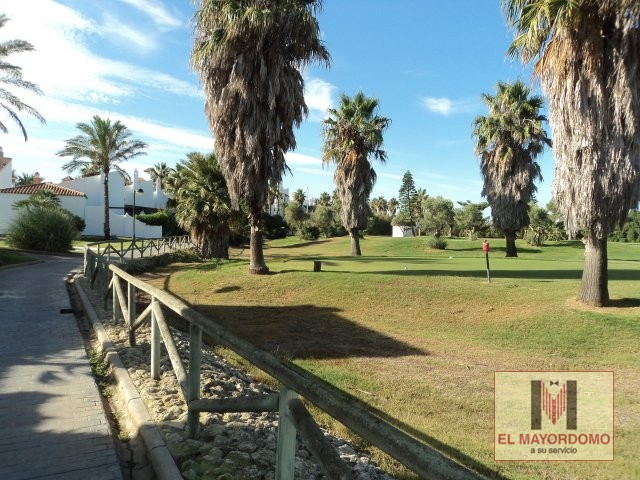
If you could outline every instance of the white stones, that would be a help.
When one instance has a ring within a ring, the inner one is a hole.
[[[201,413],[201,433],[197,440],[188,438],[186,427],[187,410],[165,349],[161,348],[161,378],[158,382],[150,378],[150,332],[147,325],[136,332],[136,347],[127,347],[128,336],[122,324],[114,325],[105,322],[105,327],[141,396],[154,420],[158,425],[169,448],[186,480],[229,479],[266,480],[274,479],[276,453],[277,413]],[[202,398],[223,398],[272,393],[273,389],[254,381],[251,377],[229,365],[219,356],[206,349],[203,353],[201,376]],[[368,457],[361,455],[342,440],[325,432],[329,440],[337,449],[340,455],[351,467],[355,478],[361,480],[391,480]],[[312,456],[299,440],[295,468],[295,478],[318,480],[326,478]],[[171,329],[186,367],[188,363],[188,336]],[[107,311],[101,318],[111,318]]]

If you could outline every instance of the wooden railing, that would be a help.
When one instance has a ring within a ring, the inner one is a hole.
[[[87,244],[87,249],[94,251],[99,255],[106,257],[108,261],[119,259],[121,261],[128,259],[142,258],[167,253],[194,246],[190,236],[186,235],[182,236],[165,237],[153,239],[136,239],[131,241],[115,240],[111,240]]]
[[[417,440],[370,411],[359,402],[346,394],[328,386],[312,374],[257,348],[165,291],[150,285],[125,272],[114,264],[108,264],[103,257],[90,253],[95,274],[103,291],[105,303],[112,297],[114,322],[122,318],[129,333],[129,344],[135,345],[135,332],[146,320],[151,322],[151,339],[150,372],[154,379],[160,379],[160,341],[163,341],[188,409],[188,427],[190,436],[198,436],[200,412],[279,412],[279,421],[276,457],[276,480],[294,479],[296,433],[301,436],[327,476],[332,479],[352,479],[351,472],[319,428],[299,398],[301,396],[416,473],[422,478],[435,479],[479,479],[481,475],[459,464],[434,448]],[[203,332],[217,343],[232,350],[280,382],[279,394],[222,399],[200,398],[200,378]],[[162,309],[170,309],[189,323],[189,370],[185,369]],[[151,299],[149,306],[138,316],[135,303],[136,289],[146,292]]]

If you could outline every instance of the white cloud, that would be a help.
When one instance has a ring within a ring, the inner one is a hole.
[[[423,105],[429,110],[433,112],[441,114],[447,116],[452,112],[454,108],[453,101],[447,98],[443,98],[425,97],[423,100]]]
[[[156,42],[150,35],[143,34],[140,29],[128,26],[122,20],[118,19],[111,15],[105,13],[103,23],[101,27],[101,33],[107,37],[120,39],[122,44],[129,47],[133,46],[137,46],[139,50],[144,53],[154,49],[158,46]]]
[[[305,78],[305,90],[304,95],[306,104],[310,110],[310,120],[319,121],[325,118],[328,109],[333,107],[333,93],[336,88],[335,86],[325,81],[318,78]]]
[[[202,96],[197,85],[168,75],[131,64],[105,58],[91,52],[88,46],[90,40],[103,35],[98,25],[78,12],[51,0],[34,0],[27,2],[9,2],[3,8],[11,20],[3,29],[8,38],[21,38],[32,43],[37,51],[19,55],[19,63],[23,68],[25,78],[38,84],[47,96],[69,100],[87,102],[118,103],[124,98],[151,88],[175,94],[193,97]],[[153,41],[135,32],[122,33],[143,48],[153,48]],[[106,32],[117,27],[107,23]],[[33,11],[37,11],[39,15],[32,15]]]
[[[443,97],[438,98],[434,97],[423,97],[421,101],[422,105],[428,110],[432,112],[446,116],[453,114],[474,112],[478,109],[479,101],[466,99],[460,100],[454,100],[449,98]]]
[[[175,28],[181,26],[183,23],[178,16],[169,12],[162,3],[154,0],[120,0],[121,2],[129,5],[135,8],[141,12],[149,16],[155,24],[162,27]]]

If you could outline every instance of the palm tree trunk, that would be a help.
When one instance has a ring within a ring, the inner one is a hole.
[[[269,270],[265,262],[263,250],[262,209],[260,205],[252,205],[250,209],[250,260],[249,273],[261,275],[262,274],[267,274]]]
[[[506,246],[506,257],[518,257],[516,246],[516,232],[505,232]]]
[[[229,228],[225,221],[217,225],[213,230],[200,232],[193,231],[192,235],[196,242],[200,256],[205,259],[216,258],[228,259],[229,239]]]
[[[593,232],[589,232],[585,246],[585,260],[581,285],[578,300],[591,305],[599,306],[603,306],[607,304],[609,300],[608,284],[607,247],[606,237],[600,240]]]
[[[361,252],[359,238],[360,240],[359,234],[359,230],[356,228],[354,228],[350,230],[351,243],[351,255],[354,256],[361,256]]]
[[[211,240],[211,249],[212,255],[216,258],[229,259],[229,228],[226,222],[221,222],[217,227],[213,233]]]
[[[104,176],[104,183],[103,181],[104,189],[104,193],[103,197],[104,203],[104,222],[103,227],[104,237],[105,241],[110,239],[110,223],[109,192],[109,183],[108,176],[109,172],[103,172]]]

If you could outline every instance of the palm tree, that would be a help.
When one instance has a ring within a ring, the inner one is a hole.
[[[160,183],[162,188],[166,188],[166,179],[171,173],[173,169],[164,162],[160,162],[151,167],[145,171],[149,173],[151,181],[155,183],[157,179],[160,179]]]
[[[24,112],[38,119],[41,123],[45,123],[45,119],[37,110],[21,101],[15,94],[11,92],[8,88],[16,88],[40,94],[42,93],[37,85],[22,78],[22,69],[15,65],[8,63],[5,58],[12,54],[24,52],[33,51],[34,47],[28,42],[21,40],[9,40],[0,42],[0,109],[5,111],[8,116],[20,127],[25,141],[28,139],[26,130],[19,117],[17,112]],[[9,19],[5,14],[0,14],[0,28],[4,27]],[[8,129],[2,120],[0,120],[0,130],[5,133],[8,133]]]
[[[488,116],[478,116],[474,121],[473,135],[476,139],[475,153],[480,158],[480,167],[484,182],[482,196],[488,199],[494,225],[506,235],[506,257],[518,257],[515,241],[517,232],[530,224],[529,211],[529,204],[536,190],[534,180],[542,178],[539,165],[535,160],[542,152],[545,145],[551,146],[551,142],[542,126],[546,119],[540,112],[544,100],[539,96],[530,96],[531,90],[520,81],[512,83],[497,82],[495,95],[482,94],[482,98],[489,110]]]
[[[388,208],[388,212],[389,216],[393,217],[395,216],[397,212],[399,207],[399,203],[397,199],[393,196],[388,202],[387,204]]]
[[[588,304],[603,305],[608,303],[607,236],[626,219],[629,209],[637,207],[640,195],[640,77],[638,73],[640,66],[640,3],[636,0],[501,0],[508,23],[515,29],[515,38],[508,53],[519,57],[526,63],[535,60],[534,74],[539,78],[549,101],[549,114],[554,141],[554,153],[557,161],[553,193],[570,236],[583,229],[585,238],[585,261],[578,299]]]
[[[331,205],[331,197],[329,193],[327,192],[322,192],[318,198],[317,202],[318,206],[323,206],[327,207]]]
[[[140,140],[131,139],[131,133],[126,126],[119,121],[111,123],[110,119],[103,119],[96,114],[89,123],[79,123],[75,126],[83,133],[72,138],[66,140],[65,147],[56,154],[61,157],[71,157],[72,159],[61,167],[70,173],[76,170],[89,170],[101,173],[104,177],[104,239],[110,239],[109,209],[109,193],[108,184],[109,172],[113,169],[120,169],[118,163],[147,153],[142,150],[148,145]]]
[[[370,201],[370,206],[373,211],[376,215],[381,215],[387,213],[388,205],[386,199],[382,196],[374,198]]]
[[[35,177],[35,173],[31,174],[24,172],[23,171],[20,175],[16,176],[14,182],[15,186],[21,186],[32,185],[34,182]]]
[[[298,205],[303,206],[306,199],[306,195],[302,189],[296,189],[298,190],[294,191],[291,197],[293,202],[296,202]]]
[[[262,247],[262,214],[270,184],[279,184],[286,169],[285,153],[295,148],[294,127],[298,127],[308,112],[304,97],[304,81],[300,69],[314,60],[329,63],[329,55],[320,38],[319,26],[314,15],[321,6],[321,0],[200,0],[195,17],[195,40],[192,55],[192,63],[199,73],[206,95],[205,108],[215,140],[214,144],[234,207],[244,200],[249,210],[251,237],[249,273],[261,274],[268,273]]]
[[[417,236],[421,236],[424,222],[424,203],[429,196],[424,188],[417,188],[411,200],[411,212],[412,220],[416,228],[417,232]]]
[[[181,228],[189,231],[198,248],[200,255],[204,258],[223,258],[228,259],[229,237],[229,220],[232,214],[229,193],[217,159],[214,153],[206,155],[196,152],[187,153],[187,158],[176,165],[176,169],[170,174],[167,183],[167,189],[173,196],[176,206],[176,221]]]
[[[369,196],[376,179],[376,174],[369,161],[370,156],[384,163],[387,156],[383,148],[383,133],[390,123],[389,119],[376,114],[378,99],[367,97],[360,91],[352,98],[343,93],[341,96],[339,109],[329,109],[328,118],[323,121],[323,162],[326,166],[330,161],[336,164],[334,180],[341,203],[341,219],[351,238],[351,255],[361,255],[359,240],[359,231],[367,227]]]

